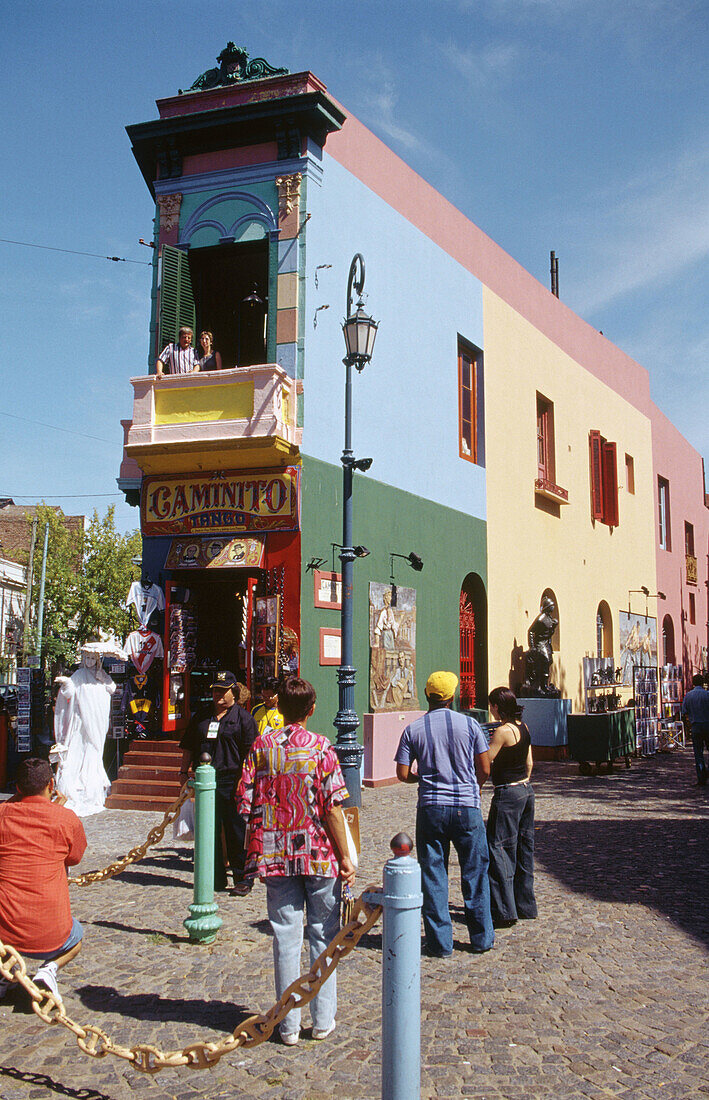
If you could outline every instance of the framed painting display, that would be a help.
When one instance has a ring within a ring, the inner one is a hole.
[[[341,663],[341,631],[339,628],[321,627],[319,633],[319,665],[324,666],[330,665],[339,666]]]
[[[342,587],[341,574],[335,572],[315,570],[314,575],[314,607],[340,610],[342,605]]]
[[[281,596],[256,597],[254,607],[254,653],[260,656],[271,656],[275,657],[278,652],[279,641],[280,597]]]

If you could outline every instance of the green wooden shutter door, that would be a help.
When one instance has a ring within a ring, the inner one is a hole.
[[[172,246],[164,245],[162,251],[162,268],[160,293],[159,350],[163,349],[168,343],[177,341],[180,326],[189,326],[194,330],[196,323],[196,313],[187,252]]]

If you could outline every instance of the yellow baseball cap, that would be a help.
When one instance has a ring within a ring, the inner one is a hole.
[[[431,674],[426,682],[425,693],[428,698],[434,697],[444,701],[454,697],[458,683],[458,678],[454,673],[446,671],[438,671]]]

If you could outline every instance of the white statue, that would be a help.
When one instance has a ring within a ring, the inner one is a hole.
[[[56,701],[54,722],[56,743],[66,746],[57,773],[57,789],[67,797],[67,806],[82,818],[102,811],[110,788],[110,783],[103,764],[103,751],[109,724],[111,695],[116,691],[116,685],[101,667],[105,646],[101,643],[88,643],[81,651],[82,665],[69,679],[63,682]]]

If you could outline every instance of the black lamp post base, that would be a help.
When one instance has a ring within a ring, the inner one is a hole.
[[[361,806],[361,765],[363,754],[363,746],[357,741],[357,731],[359,724],[358,716],[353,707],[356,670],[351,666],[342,666],[338,669],[339,709],[333,723],[337,731],[337,740],[334,747],[338,757],[349,796],[347,806]]]

